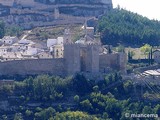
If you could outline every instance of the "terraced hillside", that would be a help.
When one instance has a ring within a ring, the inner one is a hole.
[[[43,3],[48,4],[109,4],[113,1],[109,0],[34,0],[34,1]]]
[[[4,21],[6,25],[10,26],[11,25],[16,25],[20,26],[25,29],[30,29],[36,27],[53,26],[61,24],[61,25],[76,24],[82,24],[84,23],[86,19],[91,19],[89,18],[97,17],[98,19],[99,15],[101,15],[107,12],[112,9],[112,1],[110,0],[0,0],[0,20]]]

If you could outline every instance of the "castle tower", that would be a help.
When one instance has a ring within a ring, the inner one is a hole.
[[[65,44],[64,47],[64,54],[65,64],[66,74],[68,75],[72,75],[78,72],[80,72],[80,48],[79,44]]]
[[[89,61],[88,68],[89,68],[88,71],[89,69],[92,73],[96,73],[99,72],[99,45],[89,45],[89,46],[88,50],[89,48],[88,52],[89,56],[88,57],[88,63]]]
[[[126,71],[126,67],[127,59],[127,55],[124,53],[119,53],[119,68],[124,74]]]
[[[81,55],[81,71],[84,72],[96,73],[99,72],[99,45],[89,44],[90,45],[86,45],[82,47],[81,48],[81,53],[80,51]]]

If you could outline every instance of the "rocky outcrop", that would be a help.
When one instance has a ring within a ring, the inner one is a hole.
[[[47,4],[112,4],[112,1],[110,0],[35,0],[33,1]]]
[[[6,1],[2,0],[1,2],[0,0],[0,20],[2,20],[7,24],[5,25],[10,25],[14,24],[19,25],[25,29],[29,29],[33,27],[40,26],[52,25],[59,24],[82,23],[84,22],[84,19],[89,18],[98,17],[103,14],[112,9],[112,1],[110,0],[25,0],[27,1],[21,0],[14,0],[16,1],[10,0]]]

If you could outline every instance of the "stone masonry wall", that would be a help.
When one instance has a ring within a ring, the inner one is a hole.
[[[65,68],[67,72],[68,75],[72,75],[76,73],[76,72],[80,72],[80,66],[81,68],[80,61],[80,46],[77,44],[67,44],[65,45],[64,46],[64,57],[66,64],[65,63]]]
[[[26,75],[33,75],[46,74],[59,75],[63,76],[65,75],[64,66],[64,59],[33,59],[31,60],[20,60],[12,61],[0,62],[0,76],[6,75],[10,76],[19,75],[25,76]]]
[[[119,69],[119,60],[118,62],[119,58],[118,54],[103,54],[101,55],[100,56],[100,61],[99,59],[100,68],[100,72],[102,72],[102,73],[107,71],[108,67],[109,67],[113,69]]]

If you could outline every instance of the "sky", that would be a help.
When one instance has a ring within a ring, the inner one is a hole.
[[[116,7],[118,6],[116,5],[120,5],[120,8],[123,8],[127,10],[131,11],[135,13],[137,13],[141,15],[149,18],[150,19],[155,19],[160,21],[160,0],[112,0],[114,9]]]

